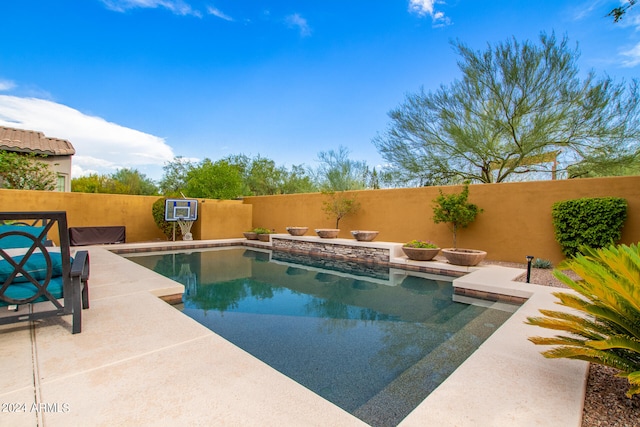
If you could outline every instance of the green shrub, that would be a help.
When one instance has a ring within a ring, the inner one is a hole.
[[[438,248],[438,247],[434,242],[428,241],[413,240],[408,242],[403,245],[404,247],[417,248],[433,248],[431,249]]]
[[[578,248],[584,245],[594,248],[602,248],[619,241],[622,233],[622,228],[627,215],[627,203],[625,199],[614,197],[604,197],[602,198],[584,198],[564,201],[555,203],[552,208],[552,216],[556,239],[561,246],[563,254],[568,257],[573,256],[578,252]]]
[[[266,228],[257,227],[252,230],[251,231],[258,234],[271,234],[275,232],[271,230]]]
[[[557,346],[542,353],[546,358],[566,358],[582,360],[611,367],[619,371],[617,376],[627,378],[630,384],[627,397],[640,393],[640,249],[639,245],[621,246],[612,245],[603,249],[580,248],[582,253],[563,263],[558,268],[573,270],[583,280],[574,281],[558,269],[553,272],[556,277],[578,293],[557,292],[553,294],[560,300],[558,304],[570,308],[573,312],[564,312],[540,309],[544,317],[529,317],[526,323],[568,333],[568,336],[542,337],[532,337],[528,339],[538,345],[552,345]]]
[[[551,261],[549,260],[544,259],[536,258],[532,265],[533,268],[542,269],[551,269],[553,266]]]
[[[167,238],[167,240],[171,240],[173,237],[174,224],[165,220],[165,204],[166,198],[159,198],[152,206],[152,213],[154,220],[156,224]]]

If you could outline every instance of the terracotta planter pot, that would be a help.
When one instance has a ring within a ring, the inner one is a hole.
[[[244,237],[249,240],[256,240],[258,239],[257,235],[258,237],[257,233],[253,232],[243,232]]]
[[[451,264],[463,266],[474,266],[480,263],[486,256],[487,252],[479,250],[454,248],[448,248],[446,249],[442,249],[442,254],[446,257],[447,261]]]
[[[433,259],[440,252],[440,248],[422,248],[404,247],[403,245],[402,249],[405,254],[409,259],[419,261],[428,261]]]
[[[378,231],[372,231],[354,230],[356,231],[351,231],[351,233],[357,241],[372,241],[376,238],[379,233]]]
[[[291,235],[294,236],[303,236],[308,231],[308,227],[286,227],[287,232]]]
[[[265,242],[269,242],[270,240],[270,234],[257,234],[258,240]]]
[[[337,238],[338,235],[340,230],[338,229],[315,229],[315,231],[319,237],[324,238]]]

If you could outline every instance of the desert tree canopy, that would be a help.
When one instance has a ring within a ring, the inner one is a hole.
[[[488,183],[527,179],[539,172],[558,173],[569,178],[573,170],[579,175],[587,175],[596,167],[599,175],[607,175],[638,162],[639,99],[637,81],[616,83],[609,77],[598,79],[592,71],[581,77],[577,64],[579,53],[577,47],[571,48],[566,37],[558,40],[555,35],[541,33],[539,43],[527,41],[521,43],[513,39],[477,52],[458,41],[451,43],[460,57],[458,64],[462,77],[449,85],[442,85],[433,92],[421,91],[407,95],[403,103],[389,113],[391,121],[388,129],[374,138],[373,143],[403,182],[421,185],[456,183],[467,181]]]

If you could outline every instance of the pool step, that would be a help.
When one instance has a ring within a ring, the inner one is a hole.
[[[384,389],[355,411],[354,415],[368,423],[379,427],[384,426],[395,426],[423,401],[425,397],[437,387],[462,363],[474,352],[479,338],[484,342],[498,327],[493,325],[502,325],[505,313],[488,310],[469,322],[449,339],[436,348],[414,365],[400,375]]]

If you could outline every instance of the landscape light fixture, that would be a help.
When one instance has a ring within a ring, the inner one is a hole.
[[[534,256],[528,255],[526,256],[527,262],[527,270],[526,283],[530,283],[531,270],[532,262]]]

